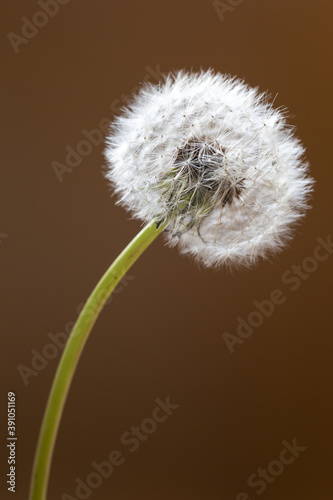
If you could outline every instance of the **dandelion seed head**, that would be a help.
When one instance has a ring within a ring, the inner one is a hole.
[[[171,73],[158,85],[146,83],[112,124],[105,153],[109,167],[106,175],[118,196],[119,203],[129,209],[135,217],[147,222],[153,220],[167,224],[165,233],[170,246],[178,245],[182,253],[190,254],[206,266],[227,265],[247,267],[256,263],[259,258],[274,254],[281,249],[292,235],[292,228],[304,215],[314,182],[308,175],[308,164],[304,159],[304,148],[286,122],[286,110],[273,108],[267,97],[238,79],[208,70],[197,73],[181,71]]]

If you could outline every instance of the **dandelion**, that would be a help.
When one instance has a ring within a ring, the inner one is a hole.
[[[59,365],[47,405],[38,443],[32,478],[30,500],[45,500],[52,455],[58,427],[71,381],[81,353],[90,332],[103,306],[117,284],[136,260],[162,231],[170,245],[178,245],[182,253],[190,254],[206,266],[222,265],[248,267],[280,250],[291,236],[295,225],[304,215],[314,182],[308,175],[308,165],[304,158],[304,149],[291,128],[286,124],[286,109],[273,109],[266,96],[237,79],[209,71],[197,73],[176,72],[168,75],[160,85],[145,84],[113,124],[107,141],[106,156],[109,166],[106,175],[118,196],[118,201],[146,224],[108,269],[91,294],[71,333]]]

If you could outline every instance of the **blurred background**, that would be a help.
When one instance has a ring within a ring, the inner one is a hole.
[[[333,496],[332,375],[332,201],[331,98],[332,64],[331,23],[333,8],[331,1],[243,0],[210,1],[186,0],[65,0],[15,1],[3,0],[1,21],[3,74],[1,81],[2,131],[0,257],[1,279],[1,447],[1,498],[12,498],[6,487],[7,461],[7,391],[16,392],[17,428],[16,500],[26,500],[36,444],[45,404],[66,337],[83,303],[106,268],[141,227],[117,205],[103,176],[103,144],[105,127],[142,81],[158,82],[162,74],[173,69],[209,69],[235,75],[275,97],[275,106],[288,106],[292,124],[305,145],[316,187],[312,207],[288,249],[271,262],[263,262],[253,271],[229,273],[202,269],[167,246],[160,236],[137,263],[105,307],[82,354],[62,420],[52,466],[48,498],[66,500],[83,498],[219,500],[277,499],[327,500]],[[242,341],[231,345],[225,340],[236,337],[238,326],[275,290],[281,290],[284,301]],[[112,450],[119,450],[122,460],[109,477],[102,477],[95,467],[108,460]],[[153,426],[151,419],[158,402],[169,402],[173,408],[165,421]],[[124,443],[139,425],[143,436]]]

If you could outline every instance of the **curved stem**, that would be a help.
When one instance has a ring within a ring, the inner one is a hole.
[[[71,382],[82,351],[91,330],[106,301],[120,280],[143,252],[149,246],[165,227],[165,225],[158,226],[154,221],[145,226],[121,253],[102,277],[91,294],[80,314],[67,342],[56,373],[45,411],[36,451],[31,482],[30,495],[30,500],[45,500],[52,456],[58,429],[64,406]]]

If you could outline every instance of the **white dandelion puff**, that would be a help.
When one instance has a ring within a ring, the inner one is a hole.
[[[313,185],[313,179],[308,176],[308,165],[304,158],[304,148],[286,123],[285,110],[273,109],[265,94],[261,94],[241,81],[209,70],[198,73],[177,72],[167,75],[160,85],[146,83],[112,124],[105,153],[109,167],[106,175],[119,197],[119,202],[132,212],[134,216],[146,222],[156,220],[158,224],[166,224],[165,234],[170,245],[178,245],[182,253],[188,253],[207,266],[223,264],[248,267],[256,263],[259,257],[266,257],[279,251],[291,236],[293,227],[304,214]]]

